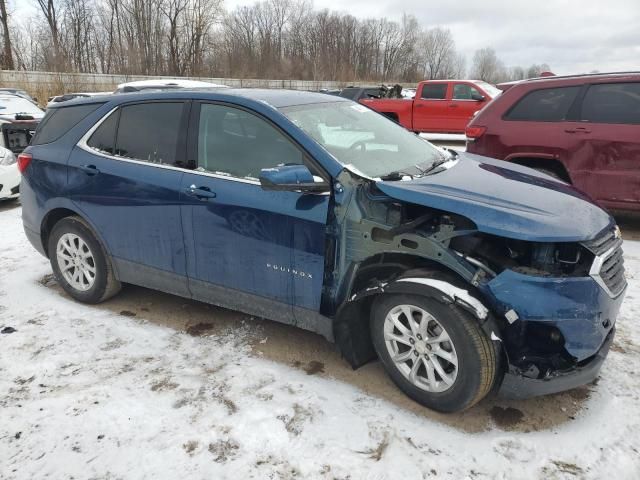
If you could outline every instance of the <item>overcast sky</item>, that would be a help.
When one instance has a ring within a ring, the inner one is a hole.
[[[347,12],[357,17],[384,17],[397,20],[405,13],[415,15],[423,26],[443,26],[452,31],[458,50],[466,55],[469,68],[474,50],[488,46],[494,48],[506,66],[548,63],[556,74],[565,74],[589,72],[593,70],[606,71],[640,70],[640,0],[438,0],[314,0],[315,9],[325,8]],[[17,15],[21,16],[30,10],[24,6],[36,0],[10,0]],[[225,5],[229,10],[240,4],[252,4],[255,0],[226,0]]]

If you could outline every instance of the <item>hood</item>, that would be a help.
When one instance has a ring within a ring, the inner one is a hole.
[[[531,169],[514,164],[466,153],[460,153],[457,162],[449,168],[434,174],[408,181],[377,181],[377,187],[388,196],[402,201],[434,208],[464,216],[473,221],[481,232],[514,239],[542,242],[569,242],[591,240],[606,228],[614,225],[613,219],[583,193],[571,186]]]

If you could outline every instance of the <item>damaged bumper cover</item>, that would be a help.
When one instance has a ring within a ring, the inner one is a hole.
[[[583,362],[571,370],[560,372],[553,372],[548,376],[540,379],[526,377],[522,373],[511,368],[506,372],[498,394],[506,398],[521,399],[551,394],[569,390],[593,382],[597,377],[612,344],[616,328],[612,328],[601,347],[594,356]]]
[[[502,331],[502,340],[509,363],[499,392],[506,397],[523,398],[559,392],[592,382],[597,376],[613,339],[616,319],[624,297],[624,290],[613,298],[591,277],[559,278],[530,276],[506,270],[485,286],[486,299],[490,302],[493,311],[506,317],[506,325]]]

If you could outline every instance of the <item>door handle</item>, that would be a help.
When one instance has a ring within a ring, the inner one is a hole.
[[[89,176],[93,176],[99,174],[100,170],[94,165],[83,165],[79,167],[83,172]]]
[[[194,184],[184,190],[187,195],[195,197],[201,200],[205,200],[217,197],[216,196],[216,193],[211,191],[208,187],[197,187]]]
[[[414,106],[416,107],[414,108],[421,108],[425,106],[422,104],[418,104]]]
[[[451,104],[450,103],[449,108],[457,108],[460,107],[456,104]]]
[[[566,128],[564,131],[568,133],[591,133],[591,130],[588,129],[584,127],[576,127],[572,128]]]

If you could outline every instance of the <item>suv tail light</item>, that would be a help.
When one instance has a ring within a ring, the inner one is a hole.
[[[467,126],[465,130],[465,134],[468,139],[473,140],[480,138],[486,132],[487,128],[483,126]]]
[[[30,163],[32,159],[32,155],[28,153],[22,153],[18,155],[17,162],[18,168],[21,173],[25,173],[24,172]]]

